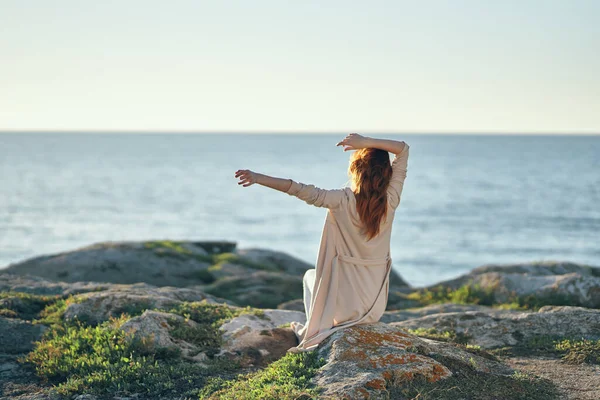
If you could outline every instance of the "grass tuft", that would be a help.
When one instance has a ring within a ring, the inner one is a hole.
[[[200,399],[242,400],[257,399],[316,399],[321,389],[312,386],[310,381],[320,367],[326,364],[325,358],[318,358],[318,352],[289,353],[280,359],[272,363],[261,371],[244,374],[238,374],[237,379],[229,380],[218,378],[211,378],[199,394]]]

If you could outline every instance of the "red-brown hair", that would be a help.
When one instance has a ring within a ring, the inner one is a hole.
[[[387,213],[387,189],[392,176],[392,168],[388,152],[384,150],[375,148],[364,148],[355,151],[350,158],[350,163],[348,171],[353,183],[358,213],[363,226],[363,234],[367,236],[367,241],[372,239],[379,233],[381,222],[385,217]]]

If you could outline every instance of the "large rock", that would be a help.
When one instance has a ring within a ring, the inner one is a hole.
[[[408,320],[422,317],[428,315],[434,314],[471,311],[476,311],[493,314],[512,312],[509,310],[504,310],[488,306],[465,304],[444,303],[442,304],[434,304],[422,307],[418,307],[400,310],[385,311],[380,320],[380,322],[388,323]],[[519,311],[511,311],[515,313]]]
[[[542,335],[552,335],[594,339],[600,338],[600,310],[580,307],[564,306],[544,306],[537,312],[530,312],[500,311],[493,313],[478,311],[469,311],[442,313],[434,314],[398,322],[389,323],[391,326],[410,329],[425,328],[434,328],[439,331],[453,331],[464,336],[470,344],[478,345],[484,348],[491,348],[524,344],[531,338]]]
[[[227,277],[219,280],[210,285],[203,286],[203,290],[214,295],[229,299],[241,306],[249,306],[261,308],[277,308],[278,305],[286,301],[303,297],[302,277],[275,272],[265,271],[256,271],[249,275]]]
[[[192,361],[201,362],[214,357],[238,361],[242,367],[257,366],[263,367],[285,355],[288,349],[297,345],[297,339],[293,331],[289,328],[279,327],[293,321],[300,321],[305,322],[304,314],[295,311],[275,310],[262,310],[262,316],[245,313],[224,322],[218,329],[218,334],[221,338],[218,349],[214,348],[217,343],[216,335],[212,334],[212,328],[170,313],[153,310],[147,310],[142,314],[132,318],[124,323],[120,329],[131,334],[132,340],[137,339],[142,340],[150,351],[170,350],[180,352],[181,356]],[[208,348],[202,346],[207,344]]]
[[[86,281],[121,283],[130,283],[145,282],[159,286],[187,286],[206,283],[212,280],[206,270],[212,263],[210,254],[196,242],[103,242],[61,253],[36,257],[8,266],[4,272],[23,275],[28,274],[35,275],[50,279],[69,282]]]
[[[8,318],[0,316],[0,353],[12,354],[25,353],[31,351],[34,346],[34,342],[40,339],[47,327],[39,324],[32,324],[31,322],[18,319]]]
[[[304,313],[305,311],[304,300],[301,298],[297,299],[290,300],[282,303],[280,303],[277,307],[277,309],[286,310],[300,311]]]
[[[0,292],[20,292],[38,295],[65,295],[82,293],[109,289],[113,284],[109,283],[91,282],[72,282],[52,281],[41,277],[28,274],[20,275],[12,273],[0,273]]]
[[[390,397],[386,390],[390,378],[395,377],[410,381],[418,376],[423,377],[429,382],[435,382],[453,376],[452,368],[475,369],[483,374],[500,375],[510,375],[514,370],[500,362],[482,357],[451,344],[420,338],[407,332],[399,327],[379,323],[356,325],[336,332],[324,340],[317,349],[319,357],[323,357],[327,363],[319,370],[311,382],[325,389],[321,395],[347,399],[385,399]]]
[[[271,267],[275,270],[287,273],[291,275],[302,276],[306,270],[313,268],[315,266],[304,261],[289,255],[283,252],[269,250],[256,248],[248,248],[246,249],[237,249],[235,253],[236,254],[256,263],[261,264],[267,267]]]
[[[440,287],[454,289],[467,285],[473,287],[478,284],[480,288],[490,291],[496,303],[503,303],[511,301],[515,296],[530,296],[531,301],[537,301],[542,304],[563,305],[574,305],[595,308],[600,308],[600,268],[567,262],[553,262],[549,261],[520,264],[489,264],[474,269],[454,279],[437,283],[426,288],[432,290]]]
[[[132,318],[123,324],[120,329],[129,334],[132,340],[138,339],[144,343],[148,351],[156,353],[160,351],[169,350],[178,352],[185,359],[201,363],[208,358],[199,346],[193,340],[185,338],[194,338],[194,335],[188,332],[198,331],[200,335],[204,329],[202,326],[194,321],[175,314],[151,310],[147,310],[142,315]],[[183,338],[178,338],[174,331],[177,329],[183,332],[187,331]]]
[[[212,304],[223,303],[236,306],[234,302],[207,294],[199,289],[189,288],[163,287],[158,288],[144,283],[129,285],[121,285],[115,284],[103,291],[85,293],[77,295],[68,304],[64,316],[65,320],[77,319],[92,325],[100,323],[107,320],[111,317],[117,317],[122,313],[133,315],[141,314],[145,309],[168,309],[174,307],[183,302],[192,302],[205,300]]]
[[[267,309],[262,317],[252,314],[243,314],[228,321],[219,328],[223,335],[224,342],[218,356],[240,361],[242,366],[264,366],[284,356],[289,348],[297,346],[298,341],[294,332],[288,328],[282,328],[278,326],[287,324],[293,321],[306,322],[305,312]]]

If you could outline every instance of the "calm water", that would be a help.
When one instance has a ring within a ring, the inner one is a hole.
[[[54,134],[0,134],[0,267],[33,256],[68,250],[100,241],[165,239],[214,240],[236,240],[240,248],[259,247],[287,252],[311,263],[315,262],[326,211],[307,204],[294,197],[259,185],[240,187],[233,173],[242,168],[327,188],[340,188],[348,184],[347,169],[350,154],[334,144],[347,135],[284,135]],[[392,232],[392,254],[395,269],[412,285],[418,286],[452,278],[483,264],[557,260],[565,260],[600,266],[600,137],[570,136],[371,135],[407,141],[411,146],[407,180]]]

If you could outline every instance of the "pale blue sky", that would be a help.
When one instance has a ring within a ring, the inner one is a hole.
[[[528,0],[310,1],[255,0],[171,1],[0,0],[0,130],[87,130],[397,132],[559,132],[600,133],[600,0]]]

